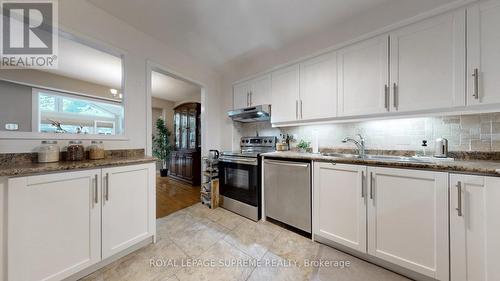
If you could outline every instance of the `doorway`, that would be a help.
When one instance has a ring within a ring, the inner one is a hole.
[[[150,109],[151,115],[151,145],[152,155],[160,159],[157,164],[156,188],[157,194],[157,218],[161,218],[179,210],[200,202],[201,154],[202,141],[201,118],[201,102],[202,86],[156,67],[151,69],[149,75]]]

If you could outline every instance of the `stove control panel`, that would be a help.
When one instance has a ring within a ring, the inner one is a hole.
[[[274,147],[276,143],[276,137],[242,137],[241,140],[241,146],[244,147],[267,146],[265,147]]]

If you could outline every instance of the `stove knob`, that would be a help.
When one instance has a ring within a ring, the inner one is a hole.
[[[246,140],[246,143],[249,143],[249,140]]]
[[[246,140],[241,140],[242,143],[246,142],[244,141]]]
[[[265,140],[264,139],[264,143],[267,143],[269,141]]]

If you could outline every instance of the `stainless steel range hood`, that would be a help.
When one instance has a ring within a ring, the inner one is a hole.
[[[271,105],[259,105],[257,106],[249,107],[240,109],[236,109],[227,113],[230,118],[234,121],[246,123],[264,121],[270,120],[271,112]]]

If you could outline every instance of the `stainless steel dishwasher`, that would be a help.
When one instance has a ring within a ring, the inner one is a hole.
[[[309,233],[311,233],[311,164],[304,162],[286,161],[280,160],[264,159],[264,187],[265,215],[268,217]]]

